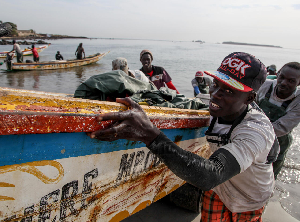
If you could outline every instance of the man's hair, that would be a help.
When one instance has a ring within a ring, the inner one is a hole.
[[[112,66],[113,70],[119,70],[119,69],[123,71],[124,71],[127,66],[127,60],[125,58],[120,57],[116,58],[116,59],[112,61]]]
[[[285,66],[298,70],[300,70],[300,63],[298,62],[288,62],[290,63],[286,63],[281,69],[285,67]]]
[[[32,48],[36,47],[34,46],[36,45],[32,44]]]
[[[17,42],[14,40],[11,42],[14,44]]]

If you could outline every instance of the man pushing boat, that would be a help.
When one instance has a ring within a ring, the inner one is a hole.
[[[256,93],[265,80],[267,75],[266,69],[263,63],[250,54],[240,52],[236,52],[225,57],[217,71],[204,73],[213,77],[214,79],[209,91],[211,97],[209,105],[209,109],[211,116],[211,123],[205,135],[213,153],[208,160],[182,149],[175,144],[163,133],[153,125],[140,106],[128,98],[116,100],[127,106],[128,110],[122,112],[101,114],[98,118],[99,121],[113,120],[111,127],[88,134],[92,138],[107,141],[113,141],[119,139],[125,139],[144,142],[148,148],[162,160],[172,172],[185,181],[205,191],[201,212],[201,222],[216,221],[262,221],[261,217],[264,207],[272,193],[274,185],[274,178],[271,161],[268,157],[275,138],[275,134],[272,125],[267,116],[252,103],[255,99]]]

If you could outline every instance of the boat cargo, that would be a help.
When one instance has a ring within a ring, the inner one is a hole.
[[[6,63],[7,70],[14,71],[20,71],[41,70],[48,70],[61,69],[87,65],[94,63],[95,63],[101,59],[110,52],[105,52],[107,53],[99,53],[92,55],[80,60],[76,59],[72,60],[57,60],[41,62],[23,63],[11,63],[11,64],[7,62]]]
[[[159,159],[146,148],[144,143],[125,140],[119,140],[112,142],[101,141],[88,137],[86,133],[102,129],[110,125],[112,121],[97,122],[96,118],[101,113],[121,111],[127,109],[124,105],[117,103],[74,98],[72,95],[5,88],[0,88],[0,142],[1,146],[0,165],[0,221],[102,221],[113,222],[120,221],[141,210],[185,184],[185,182],[173,174]],[[208,158],[210,153],[204,134],[209,123],[209,111],[167,108],[150,106],[142,106],[151,121],[179,146],[184,149]]]

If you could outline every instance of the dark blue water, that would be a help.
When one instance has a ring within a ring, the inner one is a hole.
[[[193,89],[191,85],[191,81],[198,70],[216,70],[225,56],[232,52],[239,51],[243,51],[253,54],[267,66],[272,64],[276,65],[278,69],[287,62],[295,61],[299,61],[300,55],[300,50],[279,48],[229,45],[188,42],[155,41],[141,40],[114,40],[96,39],[92,40],[88,39],[73,39],[69,40],[50,40],[51,46],[40,54],[40,61],[47,61],[54,60],[56,52],[59,50],[65,59],[74,59],[76,49],[79,43],[82,42],[87,56],[100,52],[110,52],[107,56],[95,64],[87,66],[58,70],[12,72],[0,71],[0,87],[6,87],[22,89],[73,94],[79,85],[93,75],[102,73],[112,70],[111,61],[117,57],[125,57],[128,61],[129,69],[138,69],[142,67],[138,57],[142,49],[148,49],[152,51],[154,58],[153,65],[163,66],[171,76],[174,84],[180,92],[188,97],[193,97]],[[288,153],[284,167],[276,182],[275,197],[279,199],[284,209],[300,221],[300,153],[299,149],[300,139],[296,136],[300,135],[300,126],[293,131],[294,142]],[[0,46],[0,51],[4,51],[11,50],[13,46]],[[28,59],[32,60],[32,57],[24,57],[24,60]],[[0,68],[5,70],[5,65],[1,65]]]

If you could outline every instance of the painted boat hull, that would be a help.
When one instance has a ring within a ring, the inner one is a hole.
[[[68,68],[87,65],[98,62],[101,59],[109,53],[110,52],[105,52],[107,53],[98,53],[85,58],[86,59],[77,60],[79,59],[73,60],[56,60],[48,62],[44,62],[34,63],[36,62],[30,63],[12,63],[11,68],[9,68],[6,64],[7,69],[13,70],[16,71],[20,71],[41,70],[62,69]]]
[[[124,110],[125,106],[115,103],[87,100],[71,98],[62,94],[47,93],[31,91],[23,91],[0,88],[0,141],[2,154],[0,158],[0,221],[9,221],[119,221],[135,213],[168,194],[185,183],[171,172],[167,167],[140,142],[121,140],[110,142],[99,141],[90,139],[85,133],[106,127],[112,122],[106,121],[100,124],[96,122],[96,117],[99,113]],[[210,153],[204,134],[209,122],[208,112],[197,110],[185,110],[143,106],[143,108],[154,124],[181,147],[204,157],[208,157]]]
[[[46,45],[40,46],[36,48],[38,53],[40,53],[51,45],[52,44],[50,44]],[[33,55],[31,50],[29,49],[24,49],[23,51],[22,49],[23,55],[24,56],[31,56]],[[3,51],[5,52],[0,52],[0,58],[6,58],[7,54],[10,51]],[[16,56],[16,53],[14,53],[14,56]]]

